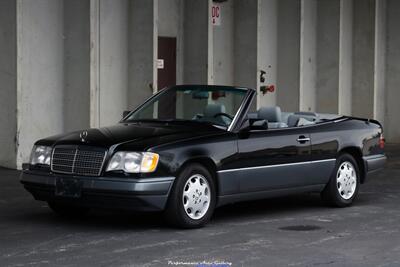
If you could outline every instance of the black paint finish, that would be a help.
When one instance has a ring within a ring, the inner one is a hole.
[[[148,122],[120,123],[114,126],[87,130],[88,134],[83,144],[78,132],[55,136],[40,140],[35,144],[52,146],[72,144],[107,148],[108,152],[104,167],[112,155],[117,151],[152,151],[161,155],[156,172],[148,174],[107,173],[103,170],[101,179],[143,179],[165,177],[176,177],[185,165],[191,162],[198,162],[205,165],[213,174],[218,189],[219,205],[231,202],[297,192],[322,190],[329,178],[334,167],[337,155],[345,151],[357,158],[364,177],[369,170],[368,165],[375,170],[382,168],[385,161],[384,152],[379,143],[383,128],[377,121],[347,117],[302,127],[259,130],[243,130],[242,126],[247,116],[247,112],[256,94],[254,90],[248,88],[248,93],[231,127],[227,130],[193,121]],[[26,170],[21,180],[27,187],[33,182],[25,178],[31,170]],[[45,168],[42,173],[47,176],[57,176]],[[163,202],[158,207],[164,207]],[[134,190],[129,192],[135,194]]]

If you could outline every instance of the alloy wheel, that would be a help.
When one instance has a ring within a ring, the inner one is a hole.
[[[344,161],[346,162],[342,162],[338,169],[337,174],[337,188],[340,195],[343,199],[347,200],[351,198],[354,194],[356,190],[357,184],[357,173],[353,165],[353,164],[348,161]]]
[[[199,174],[193,174],[187,181],[183,189],[182,202],[183,200],[183,206],[187,215],[192,219],[198,220],[202,218],[207,212],[209,208],[211,195],[210,192],[210,188],[209,184],[207,180],[203,175]]]

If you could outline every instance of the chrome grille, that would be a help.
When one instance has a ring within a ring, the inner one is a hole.
[[[91,148],[79,146],[56,146],[53,151],[52,159],[51,164],[51,168],[52,172],[78,175],[89,176],[100,176],[106,154],[106,150],[99,148]]]

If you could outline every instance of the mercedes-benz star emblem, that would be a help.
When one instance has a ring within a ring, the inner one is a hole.
[[[80,133],[80,136],[81,142],[86,142],[86,139],[88,135],[88,132],[86,131],[84,131]]]

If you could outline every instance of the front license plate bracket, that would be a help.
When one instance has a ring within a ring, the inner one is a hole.
[[[55,195],[58,196],[63,197],[78,198],[81,196],[83,181],[78,179],[64,178],[58,178],[56,179],[55,188]]]

